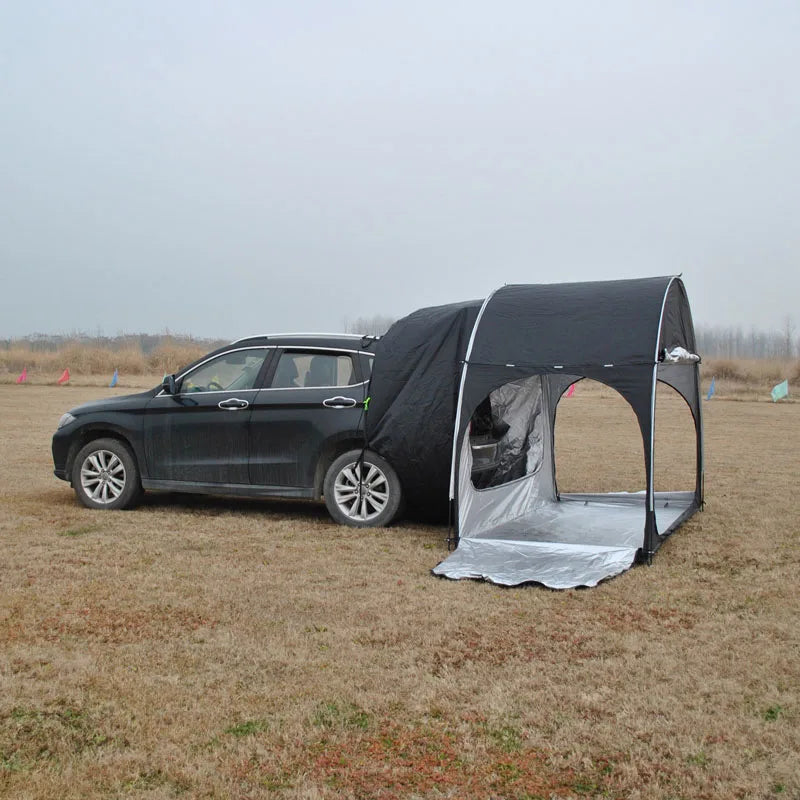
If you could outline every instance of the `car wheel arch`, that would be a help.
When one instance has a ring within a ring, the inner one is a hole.
[[[317,500],[322,499],[324,479],[330,465],[340,456],[349,450],[365,448],[364,436],[356,436],[350,435],[343,438],[336,438],[326,441],[321,450],[317,462],[314,479],[314,493]]]
[[[110,510],[127,509],[135,507],[140,501],[143,491],[141,483],[141,476],[136,456],[131,447],[120,437],[105,436],[98,438],[89,438],[78,452],[73,462],[70,482],[80,503],[88,508]]]
[[[143,472],[143,461],[132,441],[117,429],[110,427],[101,426],[99,427],[89,427],[79,432],[70,445],[66,463],[66,474],[70,477],[75,459],[80,450],[86,445],[97,439],[108,438],[117,440],[126,446],[136,460],[138,469]]]

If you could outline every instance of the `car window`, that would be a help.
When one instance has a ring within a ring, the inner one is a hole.
[[[258,374],[268,351],[264,349],[246,349],[225,353],[199,366],[184,376],[181,385],[181,393],[212,391],[240,391],[254,388]]]
[[[302,388],[347,386],[356,382],[351,355],[326,353],[293,351],[282,353],[271,384],[271,388]]]

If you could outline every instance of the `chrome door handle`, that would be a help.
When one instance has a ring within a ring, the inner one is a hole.
[[[323,406],[329,408],[351,408],[357,406],[357,400],[351,398],[340,396],[330,398],[323,400]]]
[[[246,408],[250,405],[248,401],[235,398],[225,400],[218,402],[218,407],[225,410],[241,410]]]

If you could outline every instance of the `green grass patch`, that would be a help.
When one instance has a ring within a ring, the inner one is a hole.
[[[324,633],[328,631],[328,629],[326,626],[313,624],[315,625],[307,626],[303,629],[305,633]]]
[[[261,778],[260,785],[271,792],[285,789],[289,789],[293,787],[293,776],[288,772],[284,770],[277,771],[268,773]]]
[[[361,730],[366,730],[370,724],[370,715],[356,705],[348,703],[340,704],[334,701],[320,704],[314,713],[313,724],[324,729],[333,729],[337,728],[344,729],[349,728]]]
[[[706,753],[702,750],[698,752],[687,757],[686,761],[689,764],[705,768],[709,764],[710,760]]]
[[[173,778],[161,770],[157,769],[141,773],[135,777],[123,782],[122,787],[127,792],[133,791],[142,792],[148,792],[167,787],[170,792],[170,796],[174,796],[182,794],[189,790],[191,784],[183,778]]]
[[[96,532],[100,528],[96,525],[87,525],[73,528],[72,528],[57,532],[57,535],[67,537],[78,537],[89,533]]]
[[[580,795],[585,795],[598,796],[602,790],[602,787],[594,780],[587,778],[579,778],[573,785],[573,790]]]
[[[517,780],[525,774],[522,768],[512,763],[501,762],[494,765],[493,769],[503,783],[509,783]]]
[[[270,727],[269,721],[265,719],[253,719],[232,726],[226,729],[225,733],[241,738],[267,732],[269,731]]]
[[[13,753],[9,755],[3,752],[0,752],[0,773],[5,773],[18,772],[23,769],[23,765],[20,761],[17,753]]]
[[[43,710],[25,707],[16,707],[0,718],[0,771],[7,772],[19,771],[44,762],[57,763],[63,759],[91,750],[95,750],[111,742],[110,738],[96,727],[92,719],[80,709],[66,706],[53,710]]]
[[[509,725],[493,728],[487,725],[483,728],[495,746],[504,752],[509,753],[517,752],[522,748],[523,740],[522,732],[518,729]]]

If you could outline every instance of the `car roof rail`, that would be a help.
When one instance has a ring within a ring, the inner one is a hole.
[[[237,339],[232,342],[234,344],[252,339],[290,337],[305,338],[328,337],[346,338],[361,339],[366,337],[363,334],[322,332],[293,332],[285,333],[272,333],[251,335]]]

